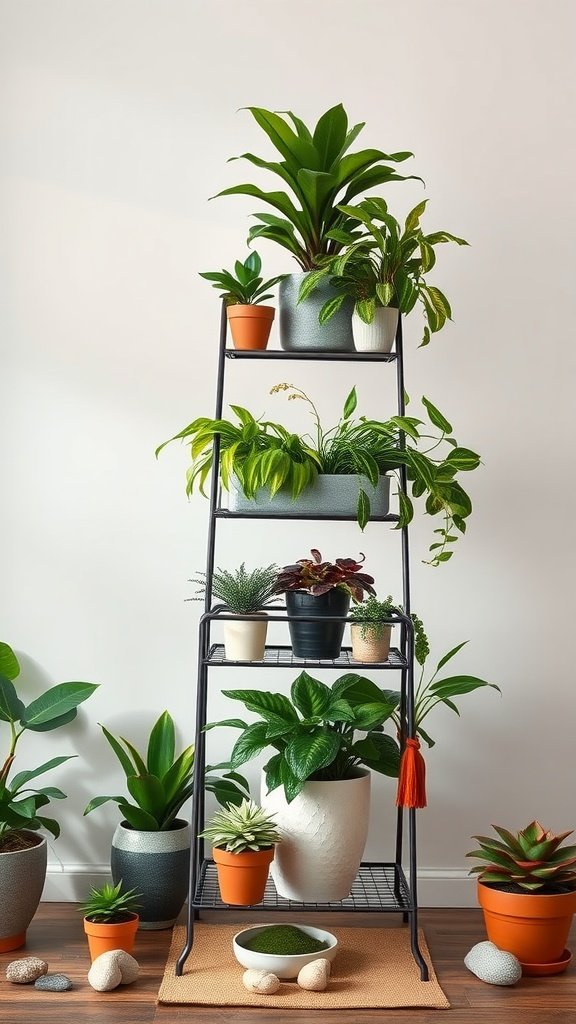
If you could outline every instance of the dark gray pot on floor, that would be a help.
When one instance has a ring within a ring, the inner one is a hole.
[[[320,621],[307,621],[301,616],[347,616],[350,605],[350,596],[345,591],[335,588],[322,595],[315,596],[304,591],[290,591],[285,594],[291,641],[294,654],[297,658],[306,659],[331,660],[339,658],[346,622]]]
[[[47,862],[47,846],[46,839],[33,832],[22,830],[27,835],[39,840],[34,846],[20,850],[9,851],[0,853],[0,952],[7,952],[25,945],[26,931],[36,912],[45,882]]]
[[[141,929],[156,930],[171,927],[177,918],[187,896],[189,875],[190,841],[190,827],[184,820],[176,819],[174,828],[167,831],[148,832],[132,829],[125,820],[117,826],[112,842],[111,863],[112,876],[115,884],[122,880],[124,887],[141,893],[139,912]]]
[[[326,301],[337,294],[328,282],[322,283],[304,302],[298,303],[298,295],[301,284],[307,275],[303,272],[289,275],[279,284],[279,311],[280,343],[283,350],[290,351],[304,351],[351,352],[355,351],[352,329],[353,300],[347,298],[339,311],[322,326],[319,322],[319,312]]]

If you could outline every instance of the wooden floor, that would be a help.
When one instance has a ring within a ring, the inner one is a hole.
[[[182,1024],[186,1021],[204,1024],[293,1024],[317,1024],[321,1016],[311,1011],[291,1011],[288,1015],[280,1010],[175,1006],[157,1006],[155,1002],[170,941],[170,932],[139,932],[136,952],[143,973],[135,985],[104,994],[93,992],[86,979],[89,962],[81,919],[74,905],[43,903],[29,930],[26,949],[0,956],[0,1024],[93,1024]],[[322,1024],[409,1024],[440,1024],[445,1018],[446,1024],[576,1024],[576,964],[565,974],[551,979],[524,979],[512,990],[485,985],[473,977],[463,966],[463,956],[474,943],[485,938],[480,910],[423,910],[420,916],[440,982],[451,1003],[452,1010],[367,1010],[348,1013],[324,1011],[321,1015]],[[42,993],[29,986],[13,986],[4,980],[5,967],[9,960],[26,955],[37,955],[49,961],[51,971],[67,973],[74,982],[74,991],[61,994]],[[399,926],[398,918],[336,914],[331,917],[333,924]],[[256,918],[247,913],[233,919],[246,922]],[[206,915],[205,920],[223,920],[222,915]],[[313,914],[304,919],[314,924]],[[576,948],[576,931],[571,944]]]

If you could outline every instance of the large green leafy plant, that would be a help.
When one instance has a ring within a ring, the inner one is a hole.
[[[386,153],[374,148],[348,152],[364,126],[362,122],[349,128],[347,114],[341,103],[323,113],[314,129],[309,129],[302,120],[291,112],[277,113],[258,107],[247,108],[279,154],[280,160],[270,161],[246,152],[236,159],[243,159],[260,169],[270,172],[282,181],[283,190],[266,192],[252,183],[244,183],[223,190],[218,195],[244,195],[255,198],[277,212],[259,212],[254,215],[258,223],[250,229],[249,241],[262,237],[272,240],[290,252],[303,270],[313,270],[322,256],[336,253],[346,241],[344,234],[340,239],[338,233],[348,227],[348,218],[337,206],[338,202],[349,204],[353,199],[378,185],[407,179],[388,165],[402,162],[412,155],[408,152]]]
[[[383,732],[383,725],[391,720],[399,701],[399,693],[381,689],[372,681],[354,673],[344,674],[329,687],[303,671],[292,684],[290,696],[258,690],[224,690],[224,695],[243,704],[247,710],[260,716],[252,725],[238,718],[207,724],[206,729],[226,726],[242,730],[231,753],[230,764],[234,770],[268,749],[275,751],[264,767],[268,792],[283,786],[287,801],[291,802],[301,791],[308,780],[327,781],[354,778],[361,766],[395,778],[399,768],[399,749],[397,741]]]
[[[442,243],[453,242],[461,246],[469,243],[445,230],[424,234],[419,219],[425,211],[427,200],[422,201],[408,214],[403,228],[389,212],[386,202],[382,198],[370,197],[355,207],[341,205],[337,208],[347,216],[355,229],[336,233],[342,242],[347,238],[346,248],[340,255],[324,258],[322,267],[303,280],[300,290],[300,300],[304,299],[327,277],[337,293],[326,302],[320,312],[320,322],[324,323],[339,310],[348,295],[355,299],[355,311],[365,323],[373,323],[377,307],[396,307],[404,314],[409,314],[419,300],[422,305],[426,322],[421,345],[428,345],[432,333],[438,333],[452,315],[450,304],[443,291],[427,282],[427,275],[436,263],[435,247]]]
[[[85,808],[84,815],[108,802],[115,802],[124,818],[132,828],[143,831],[165,831],[174,827],[177,814],[193,792],[194,748],[191,744],[176,756],[174,722],[169,713],[164,711],[151,729],[145,757],[127,738],[114,736],[101,724],[102,731],[124,770],[129,797],[123,795],[94,797]],[[222,777],[206,776],[205,786],[222,803],[241,803],[248,785],[243,778],[231,772]]]
[[[220,440],[220,477],[224,488],[229,489],[234,478],[247,498],[254,498],[259,488],[267,488],[272,498],[280,489],[289,492],[295,501],[304,489],[314,483],[318,474],[356,474],[366,477],[374,487],[383,473],[395,474],[398,487],[400,526],[406,526],[414,517],[413,499],[425,498],[425,512],[430,516],[442,515],[444,522],[430,548],[430,564],[436,565],[449,560],[453,553],[450,547],[457,539],[454,529],[464,534],[467,519],[472,510],[471,500],[457,478],[458,474],[479,467],[479,455],[459,445],[452,433],[452,424],[427,398],[421,399],[431,427],[415,416],[394,416],[386,421],[352,417],[358,404],[355,387],[347,396],[340,419],[334,427],[324,430],[316,407],[304,391],[285,382],[272,387],[272,393],[288,392],[288,400],[303,400],[311,410],[314,422],[314,435],[298,436],[279,424],[255,418],[247,409],[231,405],[239,423],[202,417],[195,420],[170,440],[184,439],[190,446],[192,463],[187,473],[187,493],[191,494],[197,482],[201,493],[213,465],[214,439]],[[360,487],[357,511],[359,525],[363,530],[370,518],[370,501],[365,489]],[[401,467],[405,467],[408,489],[402,486]],[[159,453],[168,441],[156,449]]]
[[[13,850],[28,845],[26,837],[21,834],[22,830],[35,831],[46,828],[56,839],[60,833],[60,826],[54,818],[44,816],[44,810],[52,800],[66,799],[66,794],[58,788],[51,786],[38,789],[29,785],[34,779],[71,759],[74,755],[57,756],[35,768],[11,774],[19,741],[25,732],[49,732],[68,724],[76,718],[78,706],[90,697],[98,685],[82,682],[71,682],[54,685],[26,706],[19,696],[13,682],[21,672],[17,657],[7,643],[0,646],[0,721],[7,723],[10,733],[8,752],[0,771],[0,850]]]

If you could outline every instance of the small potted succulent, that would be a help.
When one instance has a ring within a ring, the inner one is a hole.
[[[374,596],[370,596],[362,603],[355,605],[350,614],[351,624],[352,656],[354,660],[365,663],[382,663],[387,661],[389,656],[391,633],[394,624],[389,621],[391,615],[396,609],[390,594],[385,600],[380,601]]]
[[[565,969],[570,959],[566,944],[576,906],[576,846],[561,846],[571,831],[557,835],[543,828],[539,821],[534,821],[515,834],[499,826],[493,826],[498,838],[474,836],[480,847],[466,855],[483,861],[469,872],[478,875],[478,898],[483,910],[488,937],[495,945],[518,956],[525,974],[559,973]]]
[[[363,555],[357,560],[350,558],[337,558],[335,563],[325,562],[317,549],[311,549],[312,558],[299,559],[295,564],[285,566],[280,570],[276,585],[276,592],[285,594],[291,640],[294,653],[300,659],[337,659],[340,654],[345,624],[345,618],[348,614],[351,600],[362,602],[365,592],[374,596],[373,577],[362,571]],[[311,621],[310,616],[324,616],[326,621]],[[334,621],[334,617],[342,617],[342,621]]]
[[[216,864],[220,891],[223,902],[231,905],[250,906],[262,902],[271,863],[274,857],[275,845],[280,842],[281,837],[275,825],[274,816],[266,812],[252,800],[246,798],[239,806],[229,805],[218,810],[200,836],[212,842],[214,860]]]
[[[234,273],[226,271],[200,273],[201,277],[213,283],[213,287],[219,290],[227,308],[227,316],[235,348],[246,350],[262,350],[266,349],[275,313],[274,307],[262,304],[273,295],[268,291],[287,275],[280,275],[266,281],[260,276],[262,266],[260,257],[257,252],[252,252],[244,262],[235,261]]]
[[[224,622],[225,655],[227,660],[237,662],[261,661],[264,657],[268,620],[263,608],[278,597],[275,590],[278,573],[278,567],[274,565],[247,570],[243,561],[240,567],[232,572],[218,568],[213,574],[212,583],[212,594],[218,600],[223,602],[231,613],[239,617],[236,621],[229,620]],[[200,593],[205,592],[205,575],[204,577],[190,581],[200,585]],[[241,617],[246,615],[258,616],[258,619],[245,620]]]
[[[99,888],[91,888],[87,901],[80,909],[84,916],[84,928],[88,941],[91,959],[94,960],[103,953],[119,949],[131,954],[139,924],[138,907],[138,895],[135,890],[123,890],[121,880],[116,886],[106,883]]]

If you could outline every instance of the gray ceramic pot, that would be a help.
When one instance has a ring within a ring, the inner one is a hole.
[[[313,485],[307,487],[294,501],[289,491],[280,490],[271,499],[269,490],[265,488],[258,489],[254,499],[247,499],[233,478],[230,493],[229,504],[230,510],[264,515],[272,509],[277,512],[287,512],[296,519],[298,515],[320,513],[334,515],[356,515],[358,496],[360,487],[366,492],[370,500],[372,515],[386,515],[389,510],[389,498],[390,478],[382,475],[374,488],[366,477],[351,475],[320,474]]]
[[[139,912],[141,929],[156,930],[172,927],[187,897],[189,874],[190,840],[190,827],[184,820],[176,819],[174,828],[168,831],[149,832],[132,829],[125,820],[117,826],[112,840],[111,863],[112,876],[115,884],[122,880],[124,887],[141,892]]]
[[[285,351],[302,351],[355,352],[351,321],[353,308],[353,299],[346,299],[340,310],[322,326],[319,322],[319,312],[326,301],[337,294],[328,282],[322,283],[304,302],[298,303],[299,288],[307,273],[289,274],[279,285],[279,310],[280,344]]]
[[[17,851],[0,853],[0,953],[16,949],[25,944],[26,938],[26,930],[33,918],[39,904],[46,877],[47,855],[47,846],[46,839],[42,837],[40,843],[32,847]],[[25,832],[28,835],[40,838],[36,832]]]

